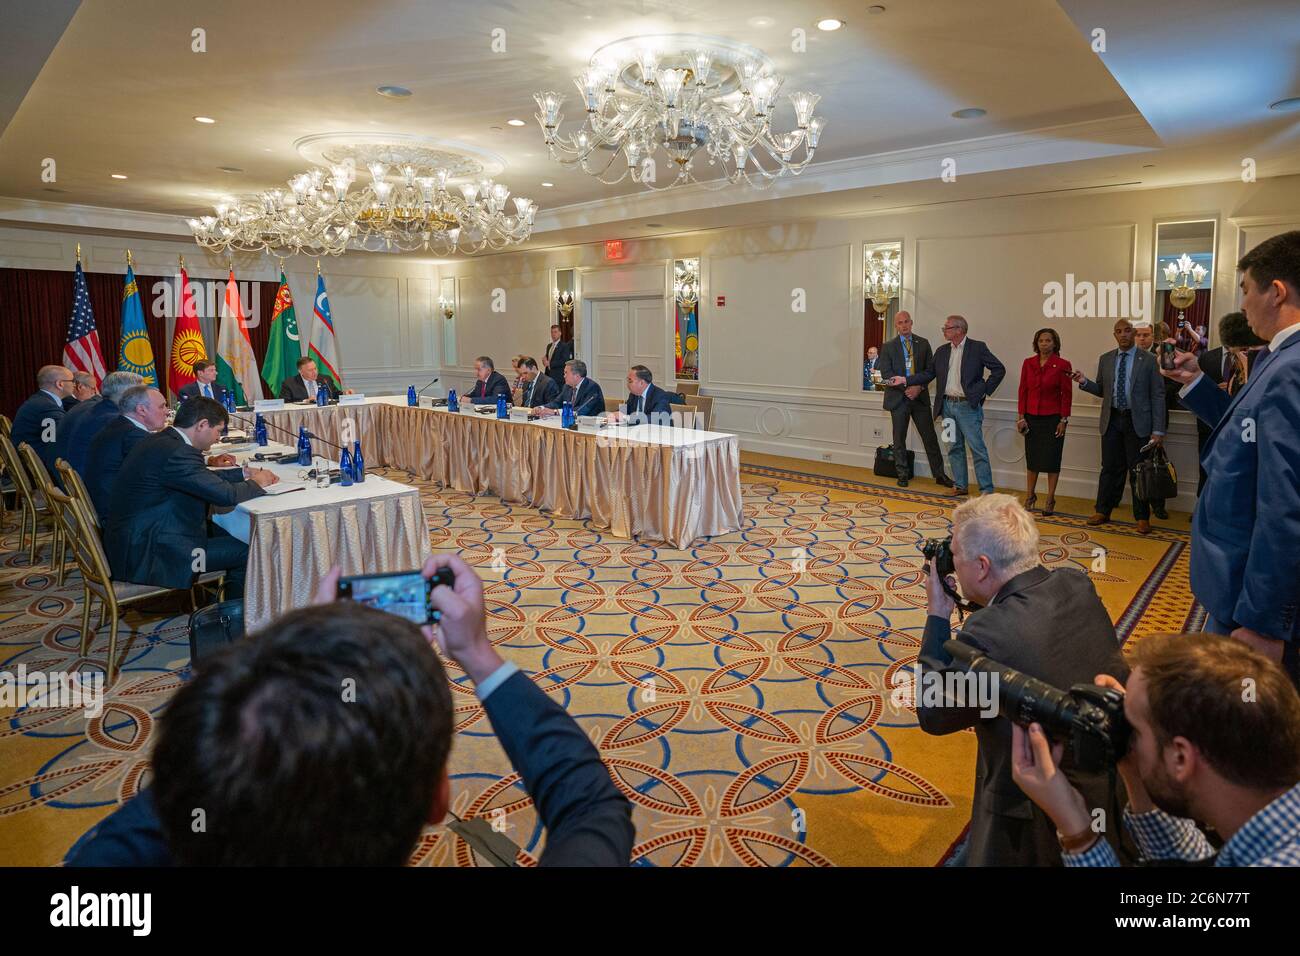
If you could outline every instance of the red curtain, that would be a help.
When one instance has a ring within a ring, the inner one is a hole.
[[[0,365],[0,412],[12,418],[20,404],[36,390],[35,375],[40,366],[61,363],[73,301],[73,271],[21,269],[0,269],[0,340],[3,344],[4,361]],[[120,341],[122,295],[124,278],[120,273],[86,273],[87,287],[107,370],[115,369]],[[146,323],[159,375],[165,381],[169,350],[164,309],[155,317],[155,284],[171,290],[174,277],[136,275]],[[248,331],[259,365],[265,355],[277,283],[265,281],[258,283],[260,322]],[[310,328],[310,314],[298,314],[302,329]]]
[[[867,349],[873,346],[879,347],[883,345],[885,334],[886,318],[877,314],[870,300],[864,300],[864,347],[863,358],[865,363],[867,356]],[[891,302],[891,307],[895,304]]]

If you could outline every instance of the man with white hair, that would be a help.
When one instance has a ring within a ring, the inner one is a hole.
[[[960,627],[957,639],[979,649],[991,660],[1064,690],[1104,673],[1126,678],[1127,672],[1110,618],[1087,574],[1073,566],[1049,570],[1039,562],[1039,532],[1031,515],[1010,495],[995,493],[967,501],[954,510],[951,545],[956,581],[965,600],[981,606]],[[997,706],[996,687],[983,686],[990,700],[931,700],[918,693],[916,711],[920,726],[928,734],[943,735],[974,727],[978,743],[975,790],[969,836],[961,865],[1059,866],[1061,849],[1051,819],[1025,796],[1012,778],[1012,722],[1003,716],[987,716]],[[927,586],[928,614],[918,658],[918,691],[938,678],[953,687],[946,675],[964,675],[966,667],[955,663],[942,645],[952,636],[950,619],[955,606],[930,562]],[[1062,769],[1089,801],[1088,807],[1105,809],[1107,819],[1118,820],[1113,782],[1104,774],[1080,774],[1067,759]]]
[[[91,441],[102,429],[119,416],[118,401],[129,388],[143,383],[142,375],[125,371],[115,371],[105,377],[101,388],[102,398],[98,401],[81,403],[68,413],[59,429],[56,450],[57,456],[65,459],[80,474],[85,475],[85,461]]]

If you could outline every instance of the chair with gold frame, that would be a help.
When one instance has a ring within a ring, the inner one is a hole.
[[[19,452],[12,443],[9,436],[0,435],[0,456],[14,485],[17,506],[21,512],[20,531],[17,550],[22,552],[30,524],[31,541],[29,552],[29,564],[35,565],[40,528],[39,523],[42,515],[49,513],[48,505],[40,498]],[[44,473],[44,467],[41,463],[40,470]]]
[[[54,497],[55,485],[33,448],[24,441],[18,448],[19,456],[33,484],[40,494],[52,519],[53,527],[50,571],[57,576],[57,583],[61,588],[65,582],[66,560],[66,551],[60,500]]]

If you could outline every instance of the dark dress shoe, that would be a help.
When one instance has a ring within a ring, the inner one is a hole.
[[[1160,520],[1168,520],[1169,516],[1166,510],[1162,507],[1158,508],[1152,506],[1152,512],[1155,517]]]
[[[905,477],[899,477],[896,482],[898,487],[908,487],[909,483],[909,479]]]
[[[953,483],[952,479],[943,474],[941,474],[934,479],[937,484],[942,487],[953,487]]]
[[[1097,512],[1092,515],[1086,520],[1086,524],[1090,526],[1096,526],[1106,523],[1110,520],[1108,515]]]

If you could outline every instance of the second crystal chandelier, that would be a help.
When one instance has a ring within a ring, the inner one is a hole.
[[[775,71],[771,59],[756,48],[715,37],[677,34],[624,39],[603,47],[592,56],[588,68],[575,79],[585,110],[586,122],[576,133],[561,134],[563,95],[550,90],[534,94],[539,110],[536,116],[552,159],[581,168],[609,185],[628,178],[650,189],[664,189],[693,181],[768,185],[785,172],[796,176],[811,161],[825,121],[812,113],[821,96],[806,91],[787,95],[794,112],[794,129],[775,134],[772,122],[783,80]]]

